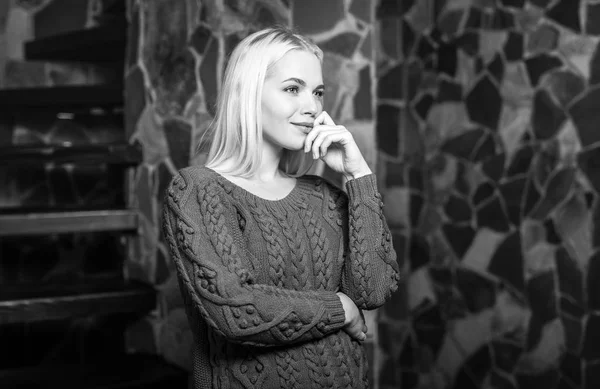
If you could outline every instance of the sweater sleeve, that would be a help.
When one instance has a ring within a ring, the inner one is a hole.
[[[243,256],[250,255],[240,241],[235,239],[231,229],[235,224],[229,222],[236,217],[216,185],[192,185],[183,174],[175,177],[167,190],[163,211],[163,229],[173,259],[176,264],[184,301],[192,302],[190,308],[198,310],[205,322],[217,332],[231,341],[256,346],[273,346],[290,344],[320,338],[343,327],[345,316],[341,301],[334,291],[297,291],[255,283],[252,274],[244,265]]]
[[[342,276],[342,286],[341,291],[350,297],[360,309],[374,309],[384,304],[385,300],[397,289],[400,277],[396,256],[388,226],[383,214],[383,203],[377,188],[375,174],[370,175],[347,181],[346,186],[348,197],[348,248]]]

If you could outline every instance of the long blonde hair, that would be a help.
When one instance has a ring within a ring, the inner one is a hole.
[[[285,27],[273,27],[256,32],[248,36],[239,43],[233,51],[226,68],[222,88],[217,100],[216,114],[207,132],[211,142],[206,165],[211,168],[220,167],[225,161],[229,167],[224,173],[246,177],[252,175],[260,164],[262,139],[262,109],[261,105],[263,85],[270,68],[287,53],[292,50],[303,50],[313,53],[322,64],[323,54],[320,48],[306,38]],[[297,152],[285,150],[279,167],[288,174],[296,176],[306,173],[312,165],[312,159],[301,150]]]

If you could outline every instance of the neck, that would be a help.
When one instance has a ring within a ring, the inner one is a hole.
[[[283,149],[279,148],[269,147],[271,145],[264,144],[264,147],[262,148],[261,161],[260,165],[254,174],[252,178],[257,179],[260,181],[270,181],[282,175],[279,169],[279,165],[283,154]]]

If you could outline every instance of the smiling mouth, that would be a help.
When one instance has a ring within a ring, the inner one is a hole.
[[[300,128],[303,132],[308,133],[313,129],[313,124],[311,123],[291,123],[294,125]]]

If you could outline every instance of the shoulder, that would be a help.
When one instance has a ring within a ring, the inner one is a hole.
[[[227,196],[227,188],[219,183],[217,173],[204,166],[189,166],[178,171],[171,179],[166,191],[166,198],[181,206],[190,199],[195,198],[196,201],[207,201],[211,199],[216,199],[220,202],[223,202]]]

